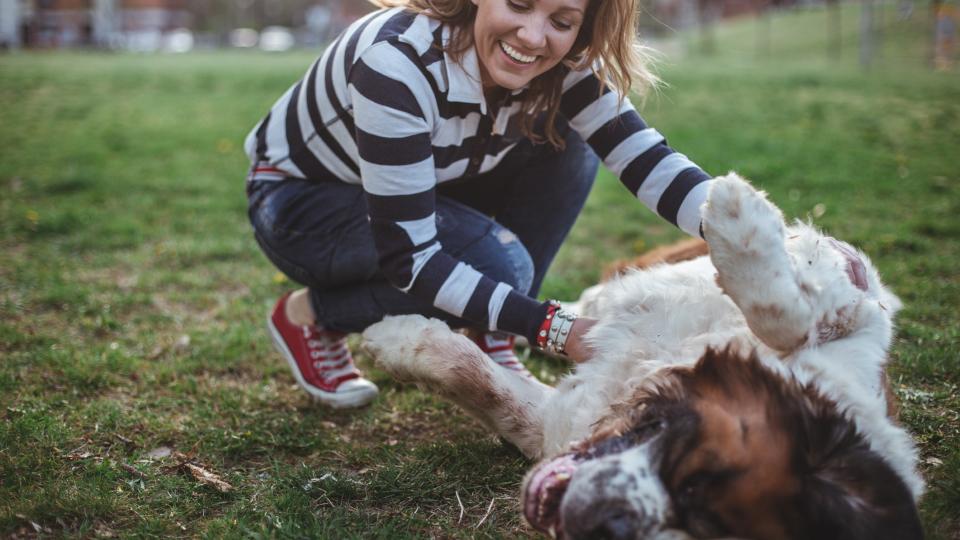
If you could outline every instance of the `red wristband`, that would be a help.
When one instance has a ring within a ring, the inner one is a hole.
[[[560,308],[560,304],[555,300],[549,300],[550,304],[548,308],[547,313],[537,333],[536,345],[541,349],[545,349],[547,345],[548,335],[548,331],[551,325],[552,320],[556,313]]]

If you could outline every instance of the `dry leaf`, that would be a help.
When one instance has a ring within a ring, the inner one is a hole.
[[[185,463],[184,465],[196,480],[202,484],[211,486],[223,493],[227,493],[233,490],[233,486],[223,480],[217,475],[199,466],[189,463]]]
[[[137,469],[131,465],[124,463],[119,463],[120,467],[124,470],[142,479],[146,478],[146,474],[141,471]]]

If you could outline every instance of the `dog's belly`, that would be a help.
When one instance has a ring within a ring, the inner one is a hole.
[[[716,285],[714,268],[707,257],[703,257],[673,265],[665,265],[627,274],[606,284],[580,303],[586,315],[595,317],[600,321],[588,337],[597,353],[592,360],[578,366],[577,372],[562,381],[546,405],[544,455],[549,456],[566,451],[571,443],[588,436],[597,420],[608,414],[612,405],[628,399],[641,387],[652,382],[661,371],[672,366],[693,365],[708,347],[723,348],[732,344],[745,350],[763,346],[751,333],[740,310]]]

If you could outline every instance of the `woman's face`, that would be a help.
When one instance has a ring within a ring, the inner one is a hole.
[[[474,39],[479,60],[482,81],[484,88],[502,87],[513,91],[524,86],[537,76],[557,65],[568,53],[576,40],[587,8],[588,0],[471,0],[478,8],[474,24]]]

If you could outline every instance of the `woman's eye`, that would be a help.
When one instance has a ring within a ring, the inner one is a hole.
[[[555,20],[554,19],[553,24],[557,29],[562,30],[568,30],[572,28],[572,24],[563,21]]]
[[[512,2],[508,0],[507,3],[509,7],[513,10],[518,12],[522,12],[527,10],[527,6],[525,4],[515,3],[517,2]]]

